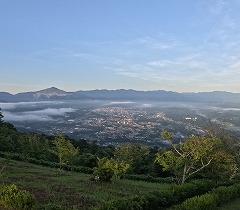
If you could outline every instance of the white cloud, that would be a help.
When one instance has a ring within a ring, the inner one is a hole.
[[[4,116],[4,120],[7,121],[11,122],[15,122],[32,121],[40,121],[38,122],[44,121],[42,122],[47,121],[52,121],[53,119],[52,117],[45,115],[43,115],[39,116],[41,115],[27,114],[18,114],[7,112],[3,112]]]
[[[197,90],[198,87],[200,92],[202,87],[211,90],[226,90],[233,91],[237,84],[239,84],[240,72],[240,66],[239,61],[240,57],[232,56],[232,54],[222,55],[221,53],[217,53],[211,52],[210,54],[206,53],[190,53],[183,50],[181,55],[171,59],[164,59],[149,61],[145,63],[128,65],[129,66],[124,65],[121,67],[115,69],[116,73],[120,75],[131,77],[154,82],[169,88],[173,87],[182,86],[179,90],[181,89],[186,92],[187,88]],[[184,89],[184,85],[186,86],[186,90]]]
[[[15,112],[3,111],[4,119],[6,121],[14,122],[15,121],[51,121],[55,120],[51,117],[54,116],[63,116],[67,113],[74,112],[76,111],[76,109],[68,108],[60,108],[58,109],[48,108],[46,109],[33,111],[21,112]]]
[[[70,57],[75,57],[85,59],[90,59],[91,57],[91,55],[86,53],[77,53],[73,52],[66,55]]]
[[[61,116],[67,114],[65,113],[75,112],[76,110],[77,109],[67,108],[62,108],[56,109],[52,108],[48,108],[46,109],[33,111],[23,112],[26,114],[42,115],[58,116]]]
[[[98,61],[99,59],[99,57],[98,56],[87,53],[80,50],[68,48],[64,48],[56,47],[55,48],[51,48],[38,51],[31,53],[30,56],[35,60],[50,60],[62,58],[67,59],[76,59]]]
[[[0,108],[3,110],[8,110],[24,107],[29,106],[33,107],[37,107],[39,105],[53,104],[56,103],[57,102],[52,101],[40,101],[36,102],[24,102],[8,103],[0,103]],[[60,102],[58,101],[57,103],[60,104],[60,103],[64,103],[65,102]]]
[[[164,36],[160,36],[159,38],[155,38],[148,36],[145,37],[142,37],[136,40],[136,42],[138,42],[147,46],[154,49],[159,49],[163,50],[166,49],[170,49],[179,45],[177,44],[176,40],[167,38]]]

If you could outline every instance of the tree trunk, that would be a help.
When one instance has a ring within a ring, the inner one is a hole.
[[[62,168],[62,159],[63,158],[59,157],[59,162],[60,168],[59,168],[61,172]]]
[[[185,184],[184,183],[186,179],[186,178],[187,164],[185,162],[183,172],[182,180],[181,184]]]

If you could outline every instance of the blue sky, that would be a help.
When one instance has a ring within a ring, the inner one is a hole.
[[[119,0],[41,0],[37,1],[29,0],[0,0],[0,91],[5,91],[13,93],[38,90],[53,86],[69,91],[79,90],[102,89],[168,90],[182,92],[192,92],[222,90],[240,93],[240,0],[129,0],[125,1]]]

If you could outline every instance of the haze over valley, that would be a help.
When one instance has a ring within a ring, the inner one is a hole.
[[[106,90],[78,91],[70,93],[54,88],[50,88],[36,92],[20,93],[7,98],[6,94],[0,93],[0,100],[5,102],[0,103],[1,108],[5,117],[5,121],[13,123],[19,130],[54,135],[59,131],[76,139],[85,139],[89,141],[95,141],[102,145],[117,145],[124,142],[141,143],[151,145],[166,146],[167,142],[161,139],[161,133],[163,128],[172,131],[177,139],[181,140],[186,136],[191,134],[202,135],[206,125],[209,120],[221,125],[238,135],[240,131],[240,104],[238,101],[238,94],[234,93],[220,92],[198,93],[182,93],[163,91],[147,91],[121,90]]]

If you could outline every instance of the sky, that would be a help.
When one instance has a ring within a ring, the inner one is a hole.
[[[225,91],[240,92],[240,0],[234,0],[118,0],[40,0],[36,1],[30,0],[0,0],[0,91],[14,93],[39,90],[54,86],[67,91],[104,89],[164,90],[182,92]]]

